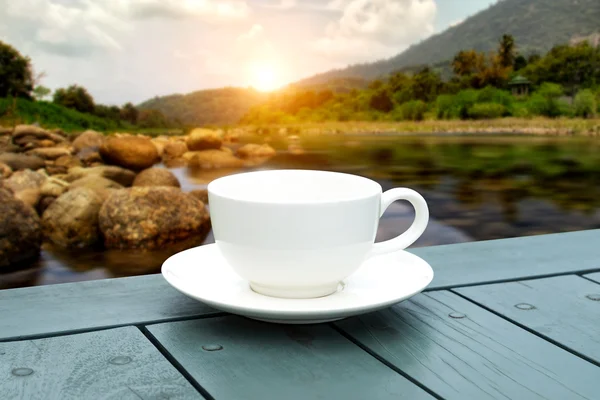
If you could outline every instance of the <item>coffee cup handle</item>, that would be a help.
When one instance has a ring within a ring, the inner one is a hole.
[[[406,200],[411,203],[415,210],[415,218],[412,224],[407,231],[395,238],[386,241],[375,243],[372,249],[371,256],[379,255],[405,249],[416,241],[422,235],[426,228],[429,220],[429,210],[425,199],[417,192],[411,189],[405,188],[397,188],[386,191],[382,194],[381,201],[381,205],[380,218],[389,206],[394,202],[400,200]]]

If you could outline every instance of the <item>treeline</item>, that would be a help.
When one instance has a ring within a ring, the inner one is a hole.
[[[574,45],[559,45],[544,55],[531,54],[527,56],[519,54],[513,36],[503,35],[499,42],[497,50],[488,54],[470,50],[461,51],[457,53],[451,63],[453,73],[450,79],[442,79],[440,66],[425,66],[413,73],[397,72],[386,78],[371,82],[368,88],[363,90],[356,89],[346,93],[337,93],[331,90],[310,90],[288,89],[275,93],[263,104],[253,107],[242,119],[242,123],[254,124],[336,120],[340,121],[359,120],[480,119],[496,118],[508,116],[524,117],[541,116],[593,117],[599,113],[600,87],[600,49],[585,42]],[[529,81],[527,95],[515,96],[511,93],[510,81],[517,77],[524,77]]]
[[[30,123],[35,118],[42,119],[44,123],[59,124],[77,129],[93,128],[102,130],[124,128],[168,128],[180,126],[177,122],[169,119],[159,110],[151,109],[139,109],[129,102],[121,106],[98,104],[86,88],[76,84],[65,88],[59,88],[52,93],[50,89],[40,84],[45,74],[34,75],[31,60],[21,54],[13,47],[0,41],[0,118],[7,118],[20,119]],[[61,107],[68,109],[64,111]]]

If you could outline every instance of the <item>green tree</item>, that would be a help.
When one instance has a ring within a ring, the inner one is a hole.
[[[479,71],[482,67],[485,62],[484,55],[473,50],[466,51],[461,51],[456,54],[452,63],[453,70],[456,75],[463,76],[468,76],[473,74]]]
[[[370,107],[378,111],[385,112],[385,113],[389,112],[394,108],[394,104],[392,100],[388,91],[384,88],[380,88],[373,93],[370,100]]]
[[[33,88],[33,77],[30,59],[22,55],[13,47],[1,41],[0,42],[0,97],[6,97],[10,96],[19,97],[30,99]]]
[[[580,117],[588,118],[592,118],[596,115],[597,107],[596,99],[594,94],[592,90],[588,89],[584,89],[577,93],[575,97],[574,102],[575,114]]]
[[[414,96],[414,99],[426,102],[430,102],[436,99],[440,92],[443,86],[443,83],[439,74],[435,72],[429,67],[425,67],[413,76],[411,88]]]
[[[33,96],[36,100],[40,101],[47,97],[51,94],[51,90],[45,86],[39,85],[33,89]]]
[[[137,123],[139,111],[138,110],[132,103],[128,102],[121,108],[120,114],[120,118],[123,120],[130,122],[130,123],[135,125]]]
[[[518,71],[526,67],[528,63],[526,58],[522,55],[520,54],[516,56],[513,66],[513,70],[516,71]]]
[[[56,90],[53,97],[53,102],[62,106],[86,113],[94,113],[95,109],[95,104],[93,98],[85,88],[77,85],[72,85],[65,89],[61,88]]]
[[[513,36],[508,34],[504,34],[501,39],[499,45],[498,53],[499,61],[501,66],[507,68],[512,68],[515,62],[515,58],[516,50],[515,41]]]

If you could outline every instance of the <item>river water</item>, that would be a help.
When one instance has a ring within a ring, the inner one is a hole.
[[[406,136],[348,136],[308,137],[300,139],[303,150],[302,154],[291,154],[287,149],[288,143],[282,139],[254,138],[254,142],[267,141],[278,150],[278,155],[257,169],[299,168],[338,171],[362,175],[378,181],[385,190],[394,187],[410,187],[420,192],[429,203],[431,220],[426,232],[412,247],[447,244],[600,228],[600,139],[569,137],[565,138],[481,135]],[[162,252],[144,253],[112,251],[65,252],[45,244],[39,261],[26,270],[0,276],[0,289],[158,273],[164,260],[180,249],[166,249]],[[380,222],[377,240],[388,239],[404,231],[410,224],[414,214],[407,204],[400,202],[390,207]],[[184,192],[204,187],[215,178],[237,172],[233,170],[201,170],[178,168],[172,170],[180,180]],[[204,243],[215,242],[210,233]]]

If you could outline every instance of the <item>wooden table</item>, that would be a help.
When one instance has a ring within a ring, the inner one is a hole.
[[[410,250],[430,262],[437,275],[426,292],[386,310],[334,323],[310,326],[271,325],[221,313],[176,292],[158,275],[0,291],[0,399],[432,399],[600,399],[600,230],[571,233],[414,249]]]

